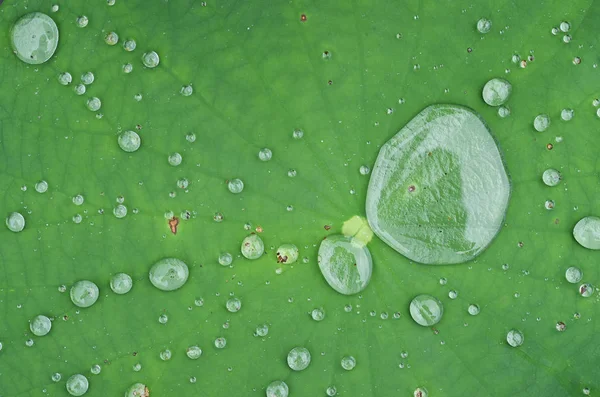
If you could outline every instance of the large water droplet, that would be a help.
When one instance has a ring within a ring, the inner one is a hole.
[[[91,111],[98,111],[101,107],[101,101],[100,99],[96,97],[91,97],[87,102],[87,108]]]
[[[321,243],[318,253],[318,262],[320,270],[328,284],[335,290],[340,293],[347,295],[351,295],[360,292],[366,288],[371,278],[372,270],[372,259],[368,247],[354,237],[348,237],[340,235],[332,235],[324,239]]]
[[[181,154],[177,153],[172,153],[172,154],[168,156],[168,163],[172,166],[178,166],[180,165],[182,161],[182,157]]]
[[[13,232],[19,232],[23,230],[25,226],[25,219],[22,214],[21,214],[17,212],[11,212],[6,219],[6,224],[8,229]]]
[[[600,250],[600,218],[595,216],[587,216],[578,221],[573,230],[573,235],[576,241],[583,247],[594,250]]]
[[[551,122],[550,121],[550,117],[546,114],[541,114],[537,116],[536,116],[533,123],[534,127],[536,131],[541,132],[545,131],[549,126]]]
[[[118,135],[118,143],[121,149],[126,152],[133,152],[137,151],[140,147],[141,143],[140,135],[133,131],[127,130]]]
[[[159,65],[160,60],[159,55],[154,51],[150,51],[152,52],[144,53],[142,57],[142,61],[144,65],[145,66],[149,68],[154,68]]]
[[[482,18],[478,20],[477,25],[477,29],[480,33],[484,34],[489,32],[490,31],[492,26],[492,22],[488,19],[484,18]]]
[[[94,74],[91,72],[86,72],[81,76],[81,80],[83,84],[88,85],[92,84],[94,82],[95,78]]]
[[[99,290],[96,284],[90,281],[86,280],[80,280],[73,285],[70,290],[70,296],[71,300],[76,306],[84,308],[92,306],[98,299],[99,295]]]
[[[483,99],[488,105],[493,106],[499,106],[505,103],[508,99],[510,95],[512,90],[512,86],[507,80],[499,78],[493,78],[486,83],[483,89],[482,94]]]
[[[242,303],[240,299],[235,297],[227,300],[226,304],[226,308],[229,312],[233,313],[237,312],[241,309],[242,305]]]
[[[172,291],[181,288],[187,281],[189,274],[188,266],[181,260],[174,258],[164,258],[155,263],[151,268],[149,272],[149,278],[152,284],[157,288],[164,291]]]
[[[243,239],[241,246],[241,252],[244,257],[251,260],[257,259],[261,257],[264,252],[264,244],[261,238],[256,234],[253,233]]]
[[[289,391],[289,389],[286,383],[278,380],[273,382],[269,384],[266,390],[266,396],[269,397],[288,397]]]
[[[59,84],[67,86],[65,85],[67,85],[71,84],[72,80],[73,79],[71,74],[68,72],[63,72],[58,75],[58,80]]]
[[[443,306],[441,302],[433,296],[424,294],[415,297],[410,304],[410,312],[411,316],[416,323],[422,326],[431,326],[437,324],[442,319],[443,313]]]
[[[115,32],[108,32],[110,33],[106,34],[105,39],[104,39],[106,44],[113,46],[117,44],[119,40],[119,37],[117,33]]]
[[[582,297],[587,297],[585,298],[592,296],[595,291],[595,289],[593,285],[589,283],[584,283],[579,286],[579,292]]]
[[[548,169],[543,172],[542,177],[542,181],[548,186],[554,186],[558,185],[558,184],[562,178],[560,172],[554,169]]]
[[[297,371],[301,371],[307,368],[311,361],[311,355],[307,348],[301,347],[295,347],[288,353],[287,360],[288,365],[292,370]]]
[[[583,276],[583,272],[577,267],[570,267],[566,270],[565,275],[565,277],[568,282],[574,284],[580,282]]]
[[[18,20],[16,22],[11,29],[11,44],[17,57],[26,63],[31,64],[40,64],[45,62],[50,59],[56,50],[59,39],[59,32],[56,24],[52,18],[45,14],[36,12],[25,15]]]
[[[75,374],[68,379],[66,383],[66,388],[69,394],[73,396],[81,396],[87,392],[89,385],[87,378],[83,375],[79,374]]]
[[[501,228],[510,195],[510,185],[498,147],[482,119],[470,109],[453,105],[434,105],[425,109],[385,144],[380,151],[369,184],[366,205],[367,218],[372,230],[386,243],[409,259],[426,264],[448,264],[461,263],[472,259],[485,250]]]
[[[33,334],[37,336],[43,336],[47,335],[50,331],[52,326],[51,320],[46,316],[42,315],[38,315],[31,320],[30,325],[30,329]]]
[[[513,347],[518,347],[522,345],[524,341],[524,336],[522,332],[518,330],[514,329],[511,329],[507,334],[507,335],[506,339],[509,345]]]

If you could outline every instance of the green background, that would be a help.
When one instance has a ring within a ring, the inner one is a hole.
[[[118,0],[111,8],[102,1],[59,2],[60,11],[50,13],[51,1],[7,1],[0,5],[0,207],[4,213],[20,211],[28,222],[21,234],[0,229],[0,396],[66,396],[65,381],[73,373],[84,373],[90,380],[89,396],[122,395],[133,382],[147,383],[152,396],[261,396],[269,382],[280,378],[289,384],[291,396],[324,396],[328,385],[335,385],[340,396],[405,396],[424,385],[432,396],[581,396],[583,386],[598,390],[598,295],[585,299],[563,277],[567,266],[581,266],[586,282],[598,283],[597,253],[580,247],[571,236],[572,227],[583,216],[600,214],[598,140],[600,122],[591,103],[598,90],[600,2],[584,1],[507,2],[403,1],[260,2],[175,0],[167,1]],[[487,251],[473,262],[451,266],[426,266],[411,263],[376,238],[369,245],[375,263],[371,284],[360,296],[341,296],[330,288],[319,273],[316,255],[319,241],[353,215],[363,215],[368,178],[357,171],[362,164],[373,165],[379,147],[422,109],[437,102],[468,105],[484,117],[502,148],[514,187],[505,226]],[[21,16],[35,10],[51,14],[61,30],[57,54],[44,65],[27,65],[11,54],[9,28]],[[147,278],[148,269],[157,260],[173,255],[190,265],[190,280],[181,290],[168,293],[153,288]],[[440,297],[446,310],[436,332],[413,323],[408,312],[410,299],[421,292]],[[512,83],[511,116],[503,120],[480,99],[482,86],[492,77],[505,77]],[[102,296],[94,306],[78,311],[58,286],[82,279],[99,284]],[[245,222],[261,227],[268,254],[256,262],[238,258]],[[57,82],[58,73],[69,70],[77,83],[81,74],[91,70],[97,78],[82,98]],[[51,333],[27,347],[28,321],[38,313],[56,317]],[[314,357],[308,369],[296,374],[285,365],[287,352],[296,345],[308,347]],[[282,243],[295,243],[310,262],[279,266],[274,251]],[[142,148],[128,155],[118,148],[116,135],[141,124]],[[131,273],[135,284],[129,295],[117,296],[108,288],[109,277],[116,272]],[[173,236],[163,214],[168,211],[194,213]],[[542,185],[541,174],[548,166],[561,170],[564,181],[554,189]],[[550,31],[564,19],[571,23],[572,42],[567,45]],[[513,327],[523,331],[526,343],[515,349],[505,343],[506,332]],[[534,132],[532,121],[538,113],[549,113],[553,123],[544,133]],[[141,54],[155,49],[162,59],[157,69],[143,69]],[[123,195],[130,212],[123,220],[111,215],[117,196]],[[247,186],[239,196],[229,193],[224,180],[241,177]],[[227,313],[224,304],[232,292],[244,302],[240,313]],[[102,99],[101,120],[84,106],[90,95]],[[532,50],[536,59],[523,70],[510,61],[513,54],[527,57]],[[493,20],[492,31],[482,36],[474,27],[482,15]],[[205,352],[197,362],[186,358],[184,348],[197,343]],[[228,251],[235,255],[232,269],[217,265],[218,254]],[[356,369],[343,371],[339,360],[348,353],[357,359]],[[260,147],[272,148],[274,158],[265,164],[256,157]],[[102,41],[108,31],[118,32],[121,42],[112,48]],[[320,306],[328,313],[322,322],[314,322],[307,313]],[[166,157],[177,150],[184,157],[180,167],[170,167]],[[267,338],[253,337],[257,324],[271,324]],[[120,46],[125,38],[135,38],[138,48],[129,54]],[[576,116],[568,123],[559,119],[562,108],[573,108]],[[38,194],[33,185],[42,178],[49,182],[49,192]],[[84,13],[91,20],[85,29],[75,27],[75,19]],[[189,98],[179,95],[180,87],[191,82],[195,91]],[[219,336],[227,337],[227,348],[218,351],[212,342]],[[157,357],[162,349],[170,348],[174,357],[166,363]],[[187,193],[175,185],[182,176],[191,181]],[[82,207],[75,206],[70,198],[80,192],[86,199]],[[478,317],[466,313],[470,302],[481,306]],[[303,140],[291,139],[294,128],[304,129]],[[120,70],[127,61],[135,67],[129,76]],[[547,198],[557,202],[553,211],[543,209]],[[101,363],[101,375],[90,375],[89,368]],[[171,318],[165,326],[157,322],[163,311]],[[59,371],[64,379],[55,385],[49,377]],[[566,322],[566,332],[556,332],[556,321]],[[217,210],[226,217],[222,223],[212,221]],[[185,135],[193,130],[198,139],[187,143]],[[77,212],[85,218],[80,225],[71,220]],[[448,299],[450,289],[458,290],[458,299]],[[199,296],[206,302],[202,308],[193,305]],[[295,179],[286,175],[290,168],[298,170]],[[139,373],[131,369],[138,361],[143,367]]]

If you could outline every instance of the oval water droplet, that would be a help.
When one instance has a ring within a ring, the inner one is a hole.
[[[484,34],[489,32],[490,31],[492,26],[492,22],[488,19],[484,18],[482,18],[478,20],[477,25],[477,29],[480,33]]]
[[[268,148],[262,148],[258,153],[258,157],[260,160],[265,162],[271,160],[272,156],[272,151]]]
[[[542,180],[547,186],[551,186],[552,187],[558,185],[562,178],[562,177],[559,171],[555,169],[548,169],[543,172],[542,176]]]
[[[159,353],[159,356],[161,360],[166,361],[170,360],[172,356],[172,352],[168,349],[165,349]]]
[[[191,346],[187,348],[186,353],[187,357],[193,360],[195,360],[199,358],[202,354],[202,349],[197,346]]]
[[[242,303],[240,299],[235,297],[227,300],[226,304],[226,308],[229,312],[234,313],[238,312],[242,307]]]
[[[242,192],[244,188],[244,184],[242,180],[238,178],[234,178],[234,179],[228,181],[228,186],[227,184],[228,190],[232,193],[237,194]]]
[[[101,101],[100,99],[96,97],[91,97],[87,102],[87,108],[91,111],[98,111],[101,107]]]
[[[340,293],[347,295],[355,294],[364,290],[367,286],[371,278],[372,270],[372,259],[368,248],[361,242],[353,237],[348,237],[341,235],[330,235],[321,242],[318,253],[318,263],[321,272],[328,284],[335,290]]]
[[[248,259],[253,260],[260,258],[264,252],[264,244],[261,238],[256,234],[253,233],[243,239],[241,246],[241,252],[244,257]]]
[[[227,266],[231,265],[233,258],[231,254],[227,252],[220,254],[218,261],[222,266]]]
[[[117,44],[119,39],[119,37],[117,33],[115,32],[110,32],[105,36],[104,40],[106,44],[113,46]]]
[[[474,304],[470,304],[468,308],[468,312],[469,314],[474,316],[479,314],[480,310],[480,309],[479,305]]]
[[[143,64],[148,68],[155,68],[160,63],[160,59],[158,54],[154,51],[150,51],[152,52],[145,53],[143,54],[142,59]]]
[[[311,315],[312,319],[316,321],[322,321],[325,317],[325,311],[321,308],[316,308],[312,310]]]
[[[279,246],[276,252],[277,261],[278,263],[291,264],[295,263],[297,260],[299,255],[299,251],[296,245],[292,244],[283,244]]]
[[[578,221],[573,230],[573,235],[576,241],[583,247],[593,250],[600,250],[600,218],[595,216],[587,216]]]
[[[588,283],[584,283],[579,286],[579,292],[582,297],[589,297],[593,295],[595,291],[595,287],[592,284]]]
[[[269,330],[269,326],[266,324],[262,324],[257,327],[255,331],[255,336],[262,337],[268,335]]]
[[[224,337],[219,337],[215,339],[214,344],[216,348],[221,349],[225,348],[226,346],[227,341],[226,340]]]
[[[148,397],[151,395],[147,386],[141,383],[136,383],[129,387],[129,388],[125,394],[125,397]]]
[[[88,25],[89,21],[88,17],[84,15],[82,15],[76,19],[76,26],[82,28],[86,27]]]
[[[178,166],[180,165],[182,161],[182,155],[176,152],[168,156],[168,163],[172,166]]]
[[[181,260],[174,258],[164,258],[155,263],[151,268],[149,272],[149,278],[152,284],[157,288],[164,291],[172,291],[181,288],[187,281],[189,274],[188,266]]]
[[[123,47],[125,51],[131,52],[135,50],[137,46],[136,41],[132,39],[128,39],[123,43]]]
[[[49,60],[55,52],[59,41],[59,32],[56,24],[52,18],[45,14],[37,12],[34,12],[23,16],[15,22],[10,31],[11,38],[11,42],[15,55],[24,62],[30,64],[40,64]]]

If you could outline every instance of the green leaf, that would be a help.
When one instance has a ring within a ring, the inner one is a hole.
[[[117,0],[113,7],[100,2],[63,2],[55,14],[47,1],[6,1],[0,5],[0,168],[1,206],[6,216],[18,211],[27,219],[23,232],[0,228],[0,396],[66,396],[65,381],[77,372],[89,377],[89,396],[123,395],[137,381],[149,386],[151,396],[261,396],[272,381],[285,380],[292,396],[321,396],[333,384],[341,397],[409,395],[424,386],[431,396],[580,396],[583,388],[598,389],[598,294],[583,299],[563,275],[570,265],[583,269],[583,282],[600,284],[596,252],[579,246],[571,233],[579,218],[599,214],[598,118],[592,102],[597,92],[600,3],[586,0],[537,2],[368,2],[226,2]],[[488,249],[470,263],[447,266],[425,266],[412,263],[374,236],[368,247],[373,259],[373,275],[362,294],[344,297],[330,288],[317,267],[317,249],[324,236],[340,233],[344,222],[356,215],[365,217],[365,199],[369,178],[358,171],[363,164],[372,168],[380,147],[423,109],[438,102],[469,106],[484,118],[502,150],[513,185],[505,225]],[[26,65],[11,52],[10,26],[22,16],[35,11],[49,14],[57,23],[61,37],[55,55],[43,65]],[[162,292],[151,285],[147,273],[154,262],[173,256],[189,265],[189,281],[177,291]],[[431,330],[410,319],[409,302],[418,294],[431,294],[444,304],[444,318]],[[511,82],[510,117],[502,118],[481,99],[483,85],[495,76]],[[91,280],[100,287],[100,299],[90,308],[76,308],[60,285],[69,287],[79,280]],[[240,255],[246,222],[265,242],[265,255],[251,262]],[[296,346],[306,347],[313,357],[307,369],[295,373],[287,365],[287,353]],[[121,271],[133,276],[131,292],[119,296],[109,289],[110,278]],[[32,337],[28,322],[39,314],[55,318],[49,335]],[[301,258],[294,265],[277,264],[276,247],[295,243]],[[128,153],[119,148],[118,133],[129,130],[140,133],[141,149]],[[546,168],[557,168],[564,178],[557,187],[544,186],[540,177]],[[96,77],[82,97],[72,90],[88,70]],[[570,44],[550,32],[564,20],[571,22]],[[524,345],[512,349],[505,336],[513,328],[523,331]],[[545,132],[534,131],[533,119],[544,112],[553,122]],[[161,63],[154,69],[143,68],[142,53],[158,52]],[[478,34],[475,23],[483,16],[493,21],[490,33]],[[243,193],[231,194],[225,182],[236,177],[244,182]],[[242,301],[241,311],[230,314],[225,306],[232,293]],[[85,106],[91,96],[101,99],[100,119]],[[122,219],[112,215],[120,195],[129,211]],[[231,268],[218,265],[218,256],[227,251],[235,256]],[[188,359],[185,349],[196,344],[204,351],[199,360]],[[536,57],[523,68],[511,61],[513,54]],[[354,356],[357,367],[347,372],[340,364],[343,356]],[[103,38],[111,30],[119,34],[119,44],[108,47]],[[170,211],[180,219],[174,235],[164,214]],[[74,83],[65,87],[57,82],[61,72],[71,72]],[[177,151],[184,158],[180,166],[169,166],[168,157]],[[272,160],[263,163],[257,155],[265,146],[272,150]],[[566,122],[558,116],[563,108],[575,109],[573,120]],[[136,39],[137,49],[128,53],[121,45],[128,38]],[[268,336],[254,337],[256,326],[269,324]],[[48,181],[48,192],[39,194],[33,187],[40,180]],[[324,320],[312,321],[311,310],[324,308]],[[191,82],[194,93],[184,97],[179,90]],[[227,347],[217,350],[213,341],[225,336]],[[480,305],[479,315],[468,315],[468,304]],[[158,358],[164,348],[173,352],[169,362]],[[90,18],[86,28],[75,25],[80,15]],[[71,201],[79,193],[86,199],[80,207]],[[95,363],[103,367],[99,375],[89,373]],[[292,138],[294,129],[303,129],[303,139]],[[176,185],[183,177],[190,182],[185,190]],[[55,371],[63,374],[60,383],[50,380]],[[130,75],[121,70],[126,62],[134,66]],[[543,208],[549,198],[556,203],[552,211]],[[556,331],[557,320],[566,323],[565,332]],[[216,211],[224,215],[222,223],[212,220]],[[158,323],[161,313],[169,315],[167,324]],[[196,142],[185,140],[190,131],[196,133]]]

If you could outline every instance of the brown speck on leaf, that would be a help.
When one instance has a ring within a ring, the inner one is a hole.
[[[414,192],[416,189],[417,188],[413,185],[411,185],[408,187],[408,191],[410,192]]]
[[[177,227],[179,223],[179,219],[175,216],[168,221],[168,222],[170,229],[173,234],[176,234],[177,232]]]
[[[547,150],[551,150],[553,149],[553,145],[550,143],[549,142],[546,146]]]
[[[558,218],[554,220],[555,225],[556,224],[559,224],[560,220]]]
[[[277,263],[286,263],[288,259],[288,257],[286,256],[282,256],[278,251],[277,253]]]
[[[439,330],[435,329],[437,328],[432,328],[433,331],[435,335],[439,334]]]
[[[255,230],[257,231],[255,232],[261,233],[263,232],[263,228],[261,226],[257,226]]]
[[[307,16],[304,14],[302,14],[300,18],[301,22],[305,22],[307,20]]]
[[[329,230],[331,229],[331,226],[329,225],[324,225],[324,229],[328,231]]]

